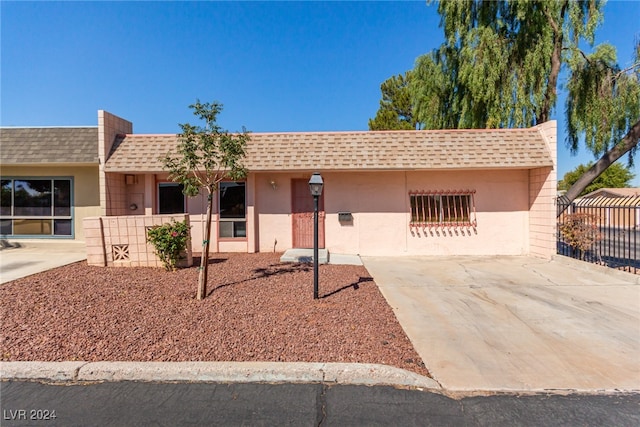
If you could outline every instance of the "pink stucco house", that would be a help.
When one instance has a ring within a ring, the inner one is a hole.
[[[530,255],[548,258],[555,254],[556,123],[551,121],[532,128],[425,131],[382,131],[286,133],[252,133],[244,162],[250,173],[244,182],[223,182],[216,197],[211,240],[211,252],[281,252],[291,248],[312,247],[313,200],[306,185],[313,171],[321,173],[325,183],[320,205],[320,245],[333,254],[392,255]],[[85,241],[89,263],[100,265],[159,265],[146,238],[146,227],[172,220],[188,219],[192,228],[192,250],[199,253],[204,231],[206,195],[185,199],[178,184],[169,181],[158,159],[175,148],[179,138],[174,134],[134,134],[132,123],[107,112],[98,111],[98,126],[58,128],[3,128],[1,134],[2,190],[0,233],[2,239],[38,238]]]
[[[260,252],[312,247],[313,202],[307,183],[313,171],[322,173],[324,189],[320,205],[320,244],[331,253],[369,255],[528,255],[550,258],[555,251],[556,123],[552,121],[531,128],[507,129],[282,133],[252,133],[244,162],[250,173],[245,181],[223,183],[216,197],[211,239],[211,252]],[[119,261],[136,264],[144,248],[140,236],[133,244],[127,239],[152,218],[188,218],[192,227],[192,250],[200,252],[204,229],[206,196],[185,198],[177,184],[169,181],[158,159],[176,147],[179,138],[174,134],[134,134],[132,123],[104,111],[99,111],[98,130],[99,188],[101,218],[85,219],[86,235],[91,236],[108,221],[118,236],[106,239],[104,253],[94,254],[96,259],[113,258],[113,243],[121,253],[124,240],[131,247],[127,256]]]

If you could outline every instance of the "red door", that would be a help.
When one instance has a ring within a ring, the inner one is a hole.
[[[308,180],[300,179],[294,179],[292,182],[292,222],[293,228],[292,232],[294,248],[313,248],[314,244],[314,201],[309,190]],[[318,242],[319,248],[324,248],[325,244],[324,239],[324,216],[325,218],[323,199],[323,194],[319,199],[318,238]]]

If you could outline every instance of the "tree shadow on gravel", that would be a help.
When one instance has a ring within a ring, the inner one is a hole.
[[[373,278],[371,277],[364,277],[360,276],[358,280],[358,281],[342,287],[319,297],[323,299],[327,298],[342,291],[352,288],[355,290],[359,289],[361,283],[369,282],[373,282]]]
[[[222,263],[227,261],[229,259],[225,258],[210,258],[208,261],[207,265],[212,265]],[[193,266],[197,268],[198,267],[200,266],[201,260],[201,256],[193,256]]]
[[[274,275],[289,274],[287,273],[306,272],[312,270],[312,265],[307,263],[282,263],[278,264],[273,264],[266,268],[258,268],[253,271],[259,277],[269,277]]]
[[[288,274],[302,272],[307,272],[312,269],[311,265],[304,263],[282,263],[278,264],[273,264],[265,268],[258,268],[253,270],[254,276],[249,278],[232,282],[226,283],[213,287],[207,294],[207,296],[211,295],[216,290],[230,286],[276,275]],[[218,262],[227,261],[224,259]]]

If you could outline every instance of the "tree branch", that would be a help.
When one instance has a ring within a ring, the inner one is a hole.
[[[580,195],[585,188],[589,185],[609,167],[613,163],[635,147],[640,140],[640,120],[638,120],[629,130],[621,141],[608,151],[571,186],[564,195],[559,198],[564,207],[558,210],[558,217],[568,205]]]
[[[640,61],[639,61],[624,69],[615,74],[613,77],[614,80],[618,79],[621,75],[631,71],[635,69],[640,67]]]

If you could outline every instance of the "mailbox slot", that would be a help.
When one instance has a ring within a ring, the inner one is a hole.
[[[340,223],[349,223],[353,221],[353,217],[351,212],[338,212],[338,219]]]

